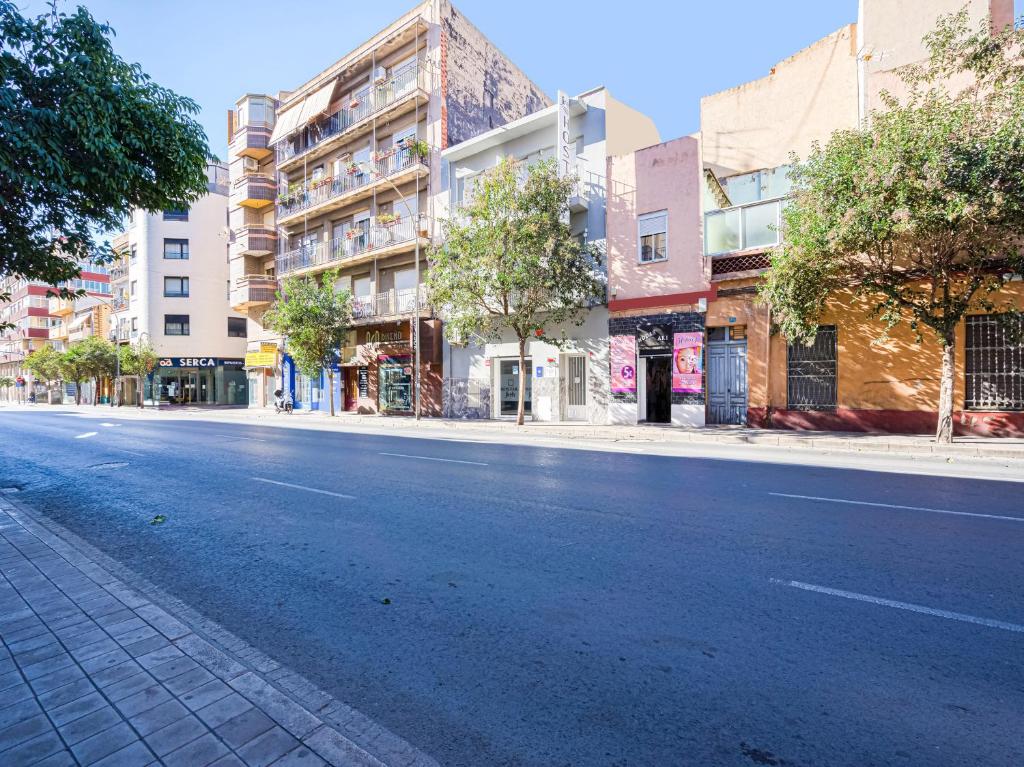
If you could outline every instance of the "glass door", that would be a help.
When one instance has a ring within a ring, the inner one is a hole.
[[[516,416],[518,412],[518,403],[520,372],[520,364],[518,359],[500,360],[499,374],[500,410],[500,416]],[[525,391],[524,414],[531,415],[532,365],[531,360],[526,360],[525,367]]]
[[[412,403],[412,361],[410,356],[382,358],[379,363],[379,404],[381,412],[411,412],[413,408]]]

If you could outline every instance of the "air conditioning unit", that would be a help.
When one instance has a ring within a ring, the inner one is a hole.
[[[373,81],[377,83],[381,82],[387,79],[387,73],[386,68],[382,67],[376,67],[373,72]]]
[[[248,173],[254,173],[259,171],[259,162],[256,158],[245,157],[243,160],[243,170]]]

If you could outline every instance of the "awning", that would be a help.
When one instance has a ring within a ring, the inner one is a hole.
[[[300,103],[277,115],[275,126],[269,141],[270,146],[277,143],[290,135],[320,115],[328,110],[337,80],[333,80],[308,96]]]
[[[67,328],[69,331],[74,330],[80,327],[87,321],[91,319],[92,316],[90,312],[89,314],[85,314],[77,318],[70,323]]]

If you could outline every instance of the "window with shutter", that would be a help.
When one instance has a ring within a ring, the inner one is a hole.
[[[638,234],[639,262],[644,263],[666,260],[668,256],[667,239],[667,227],[668,215],[666,211],[656,212],[638,217]]]

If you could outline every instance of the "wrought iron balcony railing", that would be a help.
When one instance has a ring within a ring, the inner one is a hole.
[[[310,268],[340,263],[366,253],[412,242],[418,237],[429,236],[429,220],[421,215],[414,219],[403,218],[386,224],[376,224],[353,227],[345,236],[295,249],[279,256],[276,261],[276,271],[279,276]]]

